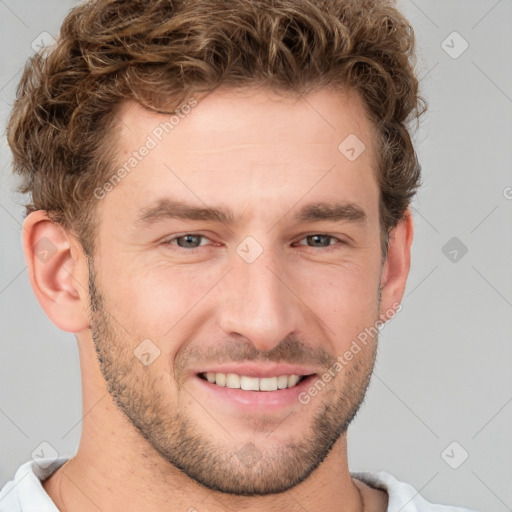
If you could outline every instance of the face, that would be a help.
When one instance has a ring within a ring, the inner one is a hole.
[[[133,103],[126,103],[119,112],[118,167],[131,170],[98,201],[100,224],[94,261],[89,261],[89,278],[91,330],[102,373],[117,405],[164,460],[208,488],[238,495],[261,495],[286,491],[304,480],[321,463],[351,422],[365,395],[374,364],[377,338],[371,339],[327,383],[324,377],[364,329],[374,325],[378,318],[382,267],[378,211],[378,188],[374,175],[373,134],[357,95],[322,90],[299,99],[277,97],[262,90],[231,91],[219,90],[180,112],[179,122],[169,129],[169,116],[150,113]],[[355,160],[337,147],[352,133],[367,147]]]

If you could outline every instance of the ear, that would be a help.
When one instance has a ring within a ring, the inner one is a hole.
[[[381,312],[384,322],[390,317],[383,314],[388,311],[396,311],[403,297],[404,292],[410,267],[410,254],[413,237],[413,221],[409,208],[404,214],[403,218],[398,222],[396,227],[391,230],[388,247],[388,254],[382,269],[381,278],[381,287],[382,291],[381,300]]]
[[[56,326],[65,331],[74,333],[87,329],[89,325],[88,314],[88,271],[85,256],[78,241],[58,224],[50,220],[45,210],[37,210],[29,214],[23,222],[22,235],[23,250],[28,269],[30,283],[38,301],[49,318]]]

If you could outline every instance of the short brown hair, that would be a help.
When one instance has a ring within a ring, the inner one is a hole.
[[[418,82],[414,70],[414,35],[411,25],[396,8],[393,0],[96,0],[75,7],[64,20],[57,45],[49,51],[34,56],[28,62],[17,90],[17,97],[8,125],[8,140],[14,156],[14,171],[23,176],[18,192],[30,193],[31,202],[25,205],[27,212],[46,209],[51,219],[78,236],[86,254],[93,256],[97,222],[93,190],[113,173],[114,149],[107,142],[113,131],[116,108],[122,101],[132,99],[155,111],[178,106],[186,97],[196,93],[212,91],[219,86],[242,87],[256,85],[295,94],[304,94],[318,87],[331,86],[349,87],[359,93],[378,135],[377,154],[377,179],[380,189],[379,209],[383,255],[387,254],[388,232],[403,216],[420,183],[420,168],[409,132],[409,124],[425,111],[426,103],[418,93]]]

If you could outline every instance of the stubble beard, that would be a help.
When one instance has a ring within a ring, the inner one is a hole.
[[[281,493],[293,488],[310,476],[326,458],[337,441],[347,430],[363,402],[375,363],[377,340],[375,336],[373,346],[349,363],[332,382],[343,379],[343,387],[329,385],[306,405],[297,404],[296,414],[291,414],[277,429],[283,429],[294,425],[294,418],[310,413],[306,410],[310,405],[316,407],[316,412],[311,417],[310,426],[299,441],[272,445],[272,432],[259,445],[248,441],[256,436],[248,429],[247,439],[226,443],[216,442],[208,431],[208,422],[215,421],[205,413],[205,424],[194,423],[179,407],[172,409],[159,389],[172,377],[153,373],[136,358],[131,350],[123,347],[131,346],[129,337],[110,316],[104,305],[104,296],[99,289],[93,262],[89,261],[90,328],[101,371],[114,402],[140,434],[166,462],[203,486],[211,490],[238,496],[260,496]],[[380,289],[377,302],[380,306]],[[223,427],[229,431],[229,425]]]

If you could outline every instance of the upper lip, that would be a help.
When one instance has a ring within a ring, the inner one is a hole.
[[[240,364],[228,363],[211,366],[207,368],[201,368],[194,372],[195,374],[211,372],[212,373],[232,373],[240,375],[262,378],[269,377],[275,377],[285,375],[299,375],[299,376],[315,374],[316,372],[314,368],[299,365],[281,364],[268,364],[244,363]]]

